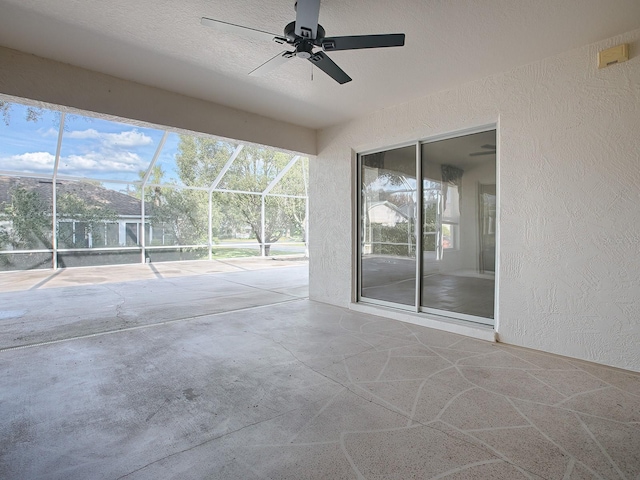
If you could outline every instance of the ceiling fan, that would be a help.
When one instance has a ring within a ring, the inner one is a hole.
[[[486,144],[479,147],[487,150],[485,151],[481,151],[470,153],[469,156],[495,155],[496,153],[496,145]]]
[[[249,75],[263,75],[283,64],[290,59],[295,57],[309,61],[340,84],[346,83],[353,80],[323,52],[328,51],[334,51],[373,48],[404,46],[405,34],[387,34],[325,37],[325,29],[318,24],[320,0],[298,0],[295,5],[296,15],[296,20],[285,26],[283,36],[252,28],[213,19],[202,17],[200,24],[215,28],[220,31],[241,35],[288,45],[292,50],[286,50],[278,54],[249,73]]]

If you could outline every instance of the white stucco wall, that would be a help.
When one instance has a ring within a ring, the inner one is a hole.
[[[351,300],[352,290],[354,173],[355,151],[368,150],[498,122],[499,165],[498,179],[500,227],[498,268],[499,288],[498,334],[501,341],[629,369],[640,371],[640,29],[611,39],[389,109],[319,132],[317,159],[311,163],[310,186],[311,203],[310,294],[314,300],[346,306]],[[596,68],[597,51],[625,42],[631,43],[631,61],[600,70]]]
[[[129,120],[136,120],[153,125],[172,127],[177,129],[214,135],[311,155],[316,153],[316,130],[268,118],[231,108],[69,65],[6,48],[0,46],[0,94],[63,106],[96,113],[100,116],[109,115]]]

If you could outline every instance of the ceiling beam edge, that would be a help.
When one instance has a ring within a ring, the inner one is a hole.
[[[295,153],[317,155],[317,130],[273,119],[210,102],[47,59],[0,46],[0,93],[12,97],[28,99],[44,106],[55,106],[71,112],[75,109],[94,113],[103,118],[113,118],[137,121],[143,125],[169,128],[175,131],[197,132],[249,143],[268,146]]]

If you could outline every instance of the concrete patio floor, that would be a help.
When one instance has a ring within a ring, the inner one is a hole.
[[[308,261],[296,258],[274,260],[251,257],[242,259],[126,265],[0,273],[0,345],[0,349],[60,340],[173,321],[268,304],[272,304],[308,296]]]
[[[633,373],[500,344],[493,344],[309,301],[306,297],[307,266],[302,262],[146,265],[0,275],[0,479],[246,479],[553,479],[640,478],[640,374]]]

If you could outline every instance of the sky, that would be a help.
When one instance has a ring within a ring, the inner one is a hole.
[[[148,168],[164,132],[160,130],[142,127],[77,115],[66,115],[58,174],[104,180],[119,180],[134,181],[139,180],[139,172]],[[52,175],[59,132],[60,114],[47,109],[37,122],[26,121],[26,106],[13,103],[10,111],[9,126],[0,118],[0,171],[12,171]],[[165,181],[180,183],[175,170],[175,156],[179,139],[178,134],[172,133],[168,136],[157,163],[165,170]]]
[[[140,172],[148,169],[164,133],[164,130],[143,127],[79,115],[67,114],[65,118],[58,170],[59,175],[99,180],[105,188],[128,192],[131,187],[117,181],[135,182],[140,180]],[[59,112],[45,109],[38,121],[27,121],[27,107],[17,103],[12,103],[7,123],[0,113],[0,172],[13,172],[25,174],[53,175],[61,116]],[[183,185],[177,171],[175,162],[180,136],[175,133],[169,133],[156,163],[164,172],[163,183]]]

